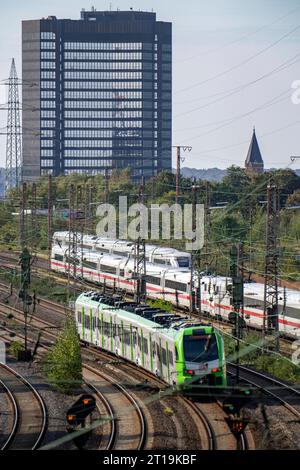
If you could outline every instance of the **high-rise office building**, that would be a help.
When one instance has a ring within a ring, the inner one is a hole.
[[[54,15],[44,19],[22,21],[23,160],[23,180],[32,180],[43,174],[61,175],[76,172],[94,174],[107,170],[130,167],[133,178],[150,177],[165,169],[171,170],[172,82],[172,23],[156,21],[156,13],[133,11],[83,11],[79,20],[57,19]]]

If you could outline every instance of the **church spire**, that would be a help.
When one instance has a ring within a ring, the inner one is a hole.
[[[253,130],[252,138],[251,140],[247,156],[245,162],[245,166],[247,174],[263,173],[264,169],[264,164],[256,137],[255,127],[254,125]]]

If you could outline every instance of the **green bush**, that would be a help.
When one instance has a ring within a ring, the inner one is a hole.
[[[171,302],[163,300],[164,299],[157,299],[155,300],[149,300],[148,303],[150,306],[156,308],[164,310],[168,312],[171,312],[173,308],[173,306]]]
[[[64,393],[71,393],[82,384],[82,364],[80,347],[80,343],[75,324],[72,319],[67,319],[64,328],[52,349],[46,354],[44,362],[44,371],[51,383],[59,390]]]
[[[24,349],[24,348],[23,344],[19,341],[14,341],[10,344],[8,352],[9,351],[10,355],[11,353],[16,359],[18,356],[18,352]]]

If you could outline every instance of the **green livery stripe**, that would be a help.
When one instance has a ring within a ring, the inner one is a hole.
[[[166,343],[166,351],[167,363],[168,377],[168,381],[170,381],[170,374],[169,359],[169,350],[168,343]]]
[[[131,361],[135,360],[134,359],[133,341],[133,337],[132,324],[130,324],[130,345],[131,357]]]
[[[92,344],[93,340],[93,327],[92,329],[93,323],[93,312],[91,307],[90,310],[90,341]]]
[[[112,315],[110,318],[110,348],[113,353],[113,330]]]
[[[159,367],[162,374],[162,379],[163,377],[163,373],[162,358],[161,343],[161,338],[159,338]]]
[[[122,350],[122,355],[124,356],[125,351],[124,342],[124,324],[122,320],[121,323],[121,334]]]
[[[145,361],[144,360],[144,343],[143,330],[141,330],[141,343],[142,359],[142,365],[144,366]]]
[[[83,306],[82,307],[82,336],[84,340],[85,328],[85,310]]]
[[[103,313],[101,313],[101,334],[102,338],[101,341],[102,347],[103,349],[105,344],[104,341],[104,324]]]
[[[152,336],[150,332],[149,334],[149,341],[150,345],[149,343],[150,360],[150,366],[152,373],[153,371],[153,355],[152,340]]]

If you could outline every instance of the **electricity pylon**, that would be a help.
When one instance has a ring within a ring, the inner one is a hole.
[[[6,193],[10,189],[19,185],[21,181],[21,138],[20,115],[20,105],[19,100],[18,79],[14,59],[13,57],[11,65],[10,73],[8,81],[8,108],[7,131],[6,156],[6,174],[5,187]]]

